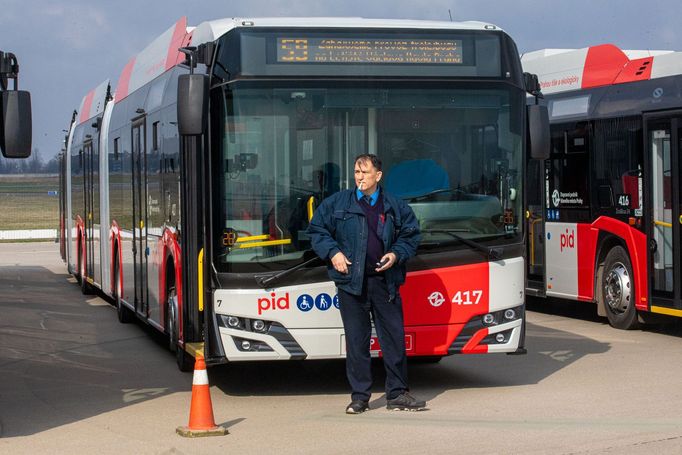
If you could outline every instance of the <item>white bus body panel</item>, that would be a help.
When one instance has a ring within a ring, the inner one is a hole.
[[[573,223],[547,223],[545,227],[546,269],[546,295],[574,299],[578,298],[578,286],[577,267],[578,263],[577,250],[578,245],[577,224]]]
[[[261,318],[266,321],[277,322],[286,328],[305,352],[308,358],[328,358],[341,357],[341,336],[343,332],[343,326],[338,306],[337,289],[332,281],[284,287],[271,290],[257,289],[226,289],[216,290],[214,296],[214,307],[217,315],[229,315],[253,319]],[[220,327],[220,333],[226,355],[229,360],[267,359],[287,359],[292,356],[273,336]],[[242,352],[237,349],[231,336],[244,337],[248,335],[248,339],[256,339],[266,342],[275,352]]]
[[[525,260],[521,257],[501,261],[491,262],[489,272],[489,311],[492,312],[523,305],[525,300]]]
[[[106,295],[111,295],[111,248],[110,227],[109,197],[108,136],[109,127],[114,104],[113,99],[105,105],[101,129],[99,151],[100,149],[100,213],[101,279],[101,289]]]
[[[66,163],[65,168],[66,190],[66,247],[66,254],[67,270],[71,273],[77,272],[76,269],[75,249],[74,248],[73,239],[77,237],[74,229],[72,217],[71,188],[71,151],[73,139],[73,131],[77,124],[75,120],[73,121],[69,129],[69,132],[65,155]]]

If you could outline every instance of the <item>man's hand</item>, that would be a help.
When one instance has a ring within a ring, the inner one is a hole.
[[[346,274],[348,273],[348,265],[352,264],[346,257],[343,253],[339,251],[339,252],[334,255],[331,259],[332,264],[335,270],[337,270],[339,273]]]
[[[397,260],[397,257],[395,253],[391,252],[387,253],[381,258],[380,263],[384,263],[383,264],[382,266],[375,269],[376,272],[382,272],[390,268],[394,265]]]

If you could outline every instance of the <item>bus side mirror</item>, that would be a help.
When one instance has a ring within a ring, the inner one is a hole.
[[[177,121],[179,134],[194,136],[203,134],[207,122],[208,100],[208,76],[200,74],[185,74],[179,76],[178,84],[177,103]]]
[[[29,91],[10,90],[1,92],[0,113],[0,149],[4,158],[25,158],[30,157],[32,141],[32,129],[31,100]]]
[[[549,159],[550,151],[550,137],[549,118],[547,106],[541,105],[527,105],[527,116],[529,136],[529,142],[530,158],[538,160],[544,160]]]

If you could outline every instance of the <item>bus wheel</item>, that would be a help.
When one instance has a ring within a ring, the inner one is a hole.
[[[82,286],[81,281],[82,281],[82,277],[81,272],[82,272],[81,261],[82,263],[81,254],[81,250],[79,245],[76,250],[77,251],[76,256],[76,270],[74,271],[74,275],[76,279],[79,286]],[[80,245],[80,240],[78,242]]]
[[[78,249],[78,256],[77,267],[78,269],[77,280],[80,286],[83,295],[89,295],[93,293],[93,290],[88,281],[86,275],[85,267],[84,262],[82,259],[82,251],[80,247]]]
[[[635,329],[638,325],[637,312],[635,306],[634,282],[630,260],[624,248],[619,245],[610,250],[606,257],[600,285],[603,303],[610,325],[615,328],[625,330]]]
[[[179,329],[178,306],[177,292],[174,286],[168,290],[167,297],[167,328],[169,335],[169,349],[176,354],[176,361],[180,371],[187,372],[193,371],[194,367],[194,358],[183,349],[179,344]]]
[[[118,261],[114,261],[114,278],[115,282],[114,291],[114,296],[116,307],[118,319],[120,323],[129,323],[133,321],[134,313],[122,302],[121,295],[122,290],[121,287],[119,272],[119,268]]]

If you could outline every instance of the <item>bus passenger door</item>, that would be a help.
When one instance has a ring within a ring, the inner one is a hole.
[[[86,253],[86,266],[85,275],[88,277],[94,277],[94,264],[95,234],[93,224],[94,207],[93,200],[94,195],[93,168],[93,147],[92,140],[89,140],[84,143],[83,150],[83,159],[84,164],[83,168],[84,176],[84,218],[86,243],[85,247]]]
[[[133,216],[133,237],[134,274],[135,292],[135,310],[147,318],[147,259],[148,253],[146,232],[147,228],[146,209],[146,161],[145,128],[144,118],[133,121],[132,132],[132,174]]]
[[[682,316],[680,280],[681,261],[680,254],[680,230],[682,223],[682,210],[680,206],[682,199],[680,192],[680,167],[682,163],[679,154],[682,147],[680,140],[682,133],[682,113],[666,114],[647,117],[646,128],[647,157],[645,161],[649,195],[647,203],[648,269],[650,293],[649,306],[651,311]]]
[[[545,292],[545,241],[544,237],[545,199],[545,178],[546,170],[545,161],[528,159],[528,163],[526,183],[526,199],[527,203],[526,222],[526,228],[528,233],[527,250],[527,294],[535,296],[544,296]]]

